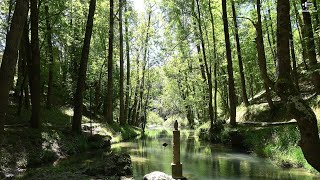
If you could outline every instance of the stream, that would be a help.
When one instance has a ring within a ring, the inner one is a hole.
[[[199,141],[195,139],[193,131],[181,131],[181,160],[183,167],[183,175],[189,179],[205,180],[218,179],[301,179],[313,179],[316,177],[301,169],[283,169],[274,165],[268,160],[234,150],[229,147],[221,145],[215,145]],[[169,131],[161,130],[148,130],[144,139],[137,139],[112,145],[112,150],[116,152],[126,152],[130,154],[132,162],[134,177],[138,180],[142,179],[144,175],[154,171],[161,171],[171,175],[172,149],[172,133]],[[163,147],[163,143],[168,143],[167,147]]]

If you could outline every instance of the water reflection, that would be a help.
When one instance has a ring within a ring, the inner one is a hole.
[[[305,172],[298,170],[284,170],[274,166],[270,162],[266,160],[242,153],[237,152],[220,145],[211,145],[204,142],[196,141],[192,131],[183,131],[181,134],[181,160],[183,164],[183,169],[184,175],[190,179],[208,180],[213,179],[312,179],[315,177]],[[131,142],[121,143],[114,145],[112,149],[115,151],[122,151],[130,153],[132,159],[134,176],[137,179],[141,179],[144,175],[153,171],[160,171],[171,174],[172,148],[172,133],[166,131],[153,130],[147,132],[144,138],[135,140]],[[165,142],[169,144],[167,147],[161,146]]]

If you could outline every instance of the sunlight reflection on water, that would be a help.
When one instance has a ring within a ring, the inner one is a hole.
[[[183,174],[190,179],[208,180],[213,179],[312,179],[315,177],[302,170],[292,169],[284,170],[273,165],[267,160],[243,153],[240,153],[224,146],[218,145],[213,145],[203,142],[196,141],[193,137],[193,132],[183,132],[181,135],[181,161],[183,165]],[[141,180],[143,176],[153,171],[161,171],[171,175],[172,147],[170,134],[162,130],[153,130],[148,132],[144,139],[138,139],[128,142],[113,145],[112,150],[117,151],[128,152],[131,156],[133,167],[134,177]],[[164,142],[168,143],[167,147],[161,146]]]

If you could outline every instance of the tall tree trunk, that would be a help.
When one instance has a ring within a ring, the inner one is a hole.
[[[140,52],[139,50],[136,60],[136,74],[137,76],[136,81],[135,85],[136,84],[134,95],[134,100],[131,110],[132,108],[132,116],[129,124],[134,125],[136,117],[138,106],[138,100],[139,86],[140,82],[139,69],[139,64]]]
[[[274,48],[273,49],[274,44],[272,44],[270,36],[269,28],[269,24],[272,24],[272,22],[270,23],[268,23],[267,18],[268,17],[264,16],[264,19],[266,23],[266,29],[268,42],[272,55],[272,57],[274,61],[274,65],[276,66],[276,54]]]
[[[292,69],[293,81],[296,87],[298,92],[300,91],[299,89],[299,85],[298,78],[299,80],[297,69],[297,62],[295,53],[294,44],[293,34],[292,30],[291,21],[289,21],[290,25],[289,23],[289,34],[290,32],[289,37],[290,49],[292,60],[292,64],[293,68]]]
[[[109,33],[108,52],[108,72],[107,91],[107,98],[105,114],[105,118],[106,122],[111,123],[113,122],[113,48],[114,28],[114,12],[113,14],[114,8],[114,1],[112,0],[110,0],[110,7]]]
[[[17,98],[20,96],[21,85],[24,77],[23,76],[23,59],[20,49],[21,51],[21,46],[19,50],[18,61],[18,65],[17,80],[16,84],[14,88],[14,97]]]
[[[196,2],[198,14],[197,18],[199,31],[200,34],[199,34],[201,42],[201,46],[203,55],[203,59],[205,64],[206,73],[207,77],[208,88],[209,102],[209,110],[208,108],[209,114],[210,122],[213,122],[214,120],[213,104],[212,103],[213,98],[212,89],[213,89],[212,84],[212,75],[209,69],[210,69],[208,65],[206,54],[206,51],[204,41],[202,28],[201,21],[201,13],[200,9],[199,0],[196,0]]]
[[[31,44],[32,58],[31,65],[29,71],[31,73],[30,82],[31,99],[32,107],[32,112],[31,116],[30,125],[33,128],[40,128],[41,125],[40,120],[40,97],[41,93],[40,86],[40,57],[39,36],[39,11],[38,0],[30,0],[30,4],[31,12],[30,16],[31,20]]]
[[[226,51],[227,61],[228,79],[228,83],[229,99],[230,109],[229,107],[230,115],[230,125],[233,127],[237,126],[236,125],[236,99],[234,83],[233,69],[231,52],[230,41],[228,25],[227,12],[226,0],[222,0],[222,7],[223,17],[224,31],[225,39]]]
[[[8,15],[6,20],[6,24],[7,28],[6,27],[7,33],[7,35],[10,29],[10,23],[12,10],[14,6],[14,0],[8,0],[8,4],[9,8]]]
[[[23,91],[25,94],[25,104],[26,108],[27,108],[29,104],[28,95],[28,77],[27,56],[26,51],[25,40],[23,36],[21,39],[19,54],[20,56],[21,54],[21,71],[22,75],[21,76],[23,79],[21,84],[19,88],[20,89],[19,92],[20,93],[19,98],[19,104],[17,114],[20,115],[21,113],[22,108],[23,104]],[[27,26],[27,25],[28,24],[24,25]]]
[[[288,114],[292,114],[293,118],[297,120],[300,133],[300,140],[299,144],[308,163],[313,166],[316,170],[320,171],[320,154],[318,151],[320,148],[320,144],[319,133],[317,125],[317,119],[314,113],[307,103],[301,98],[299,93],[295,89],[291,77],[290,57],[289,48],[289,35],[290,7],[289,0],[278,0],[277,5],[277,44],[278,78],[275,87],[276,92],[280,97],[283,103],[285,103],[287,108]]]
[[[125,122],[128,123],[129,119],[129,106],[130,106],[129,102],[130,96],[129,98],[130,84],[130,54],[129,37],[129,33],[128,26],[129,26],[128,22],[128,18],[126,14],[128,10],[127,11],[128,4],[127,0],[124,0],[125,8],[125,33],[126,51],[126,62],[127,68],[126,90],[125,108]]]
[[[261,13],[260,9],[261,5],[260,0],[257,0],[257,8],[258,20],[256,25],[255,25],[257,33],[255,34],[257,35],[256,40],[256,44],[258,55],[258,62],[262,78],[264,82],[264,86],[266,91],[266,98],[269,105],[270,109],[274,109],[274,107],[271,96],[270,89],[268,88],[273,88],[273,83],[270,79],[267,72],[267,67],[265,54],[265,50],[264,46],[262,28],[261,17]]]
[[[52,104],[52,98],[53,80],[54,76],[53,72],[54,64],[53,50],[52,41],[52,29],[50,23],[49,8],[47,2],[45,5],[46,27],[46,33],[48,49],[49,66],[48,79],[48,84],[47,101],[47,108],[50,109]]]
[[[140,94],[140,106],[138,108],[138,112],[142,114],[144,109],[145,104],[143,102],[144,91],[145,83],[145,75],[147,63],[148,50],[149,38],[150,34],[149,32],[151,24],[151,15],[152,11],[149,11],[148,16],[148,20],[146,33],[146,37],[144,43],[144,50],[142,66],[142,77],[140,85],[140,90],[139,88]],[[140,117],[138,116],[135,118],[139,119]]]
[[[312,75],[312,81],[315,88],[316,93],[320,93],[320,75],[318,71],[319,66],[317,62],[316,55],[314,38],[312,26],[312,24],[310,12],[306,11],[303,11],[302,14],[303,14],[304,26],[303,24],[304,31],[306,34],[304,37],[306,38],[307,52],[309,60],[309,64]],[[303,4],[307,2],[307,0],[301,0],[301,4]]]
[[[32,57],[31,46],[29,38],[29,28],[28,23],[26,23],[24,29],[23,36],[21,40],[22,46],[23,46],[22,51],[23,55],[24,53],[24,58],[26,59],[27,67],[27,71],[26,69],[28,76],[30,90],[31,92],[31,84],[30,80],[32,77],[32,72],[29,71],[32,69]],[[30,99],[28,86],[27,84],[25,91],[25,99],[26,109],[29,109],[30,101]]]
[[[86,28],[84,41],[81,58],[78,77],[76,93],[74,99],[74,114],[72,124],[72,131],[76,133],[80,133],[81,131],[82,110],[83,106],[83,94],[85,90],[86,73],[87,69],[88,59],[90,47],[90,43],[92,34],[93,25],[93,21],[96,5],[96,0],[90,0],[90,3],[88,16]]]
[[[320,55],[320,39],[319,32],[320,34],[319,30],[320,26],[319,28],[320,24],[319,15],[317,4],[317,0],[313,0],[312,3],[313,1],[313,6],[315,11],[317,12],[313,13],[315,19],[314,24],[315,22],[314,31],[316,35],[317,43],[318,47],[317,45],[318,51],[318,55]]]
[[[270,25],[271,35],[273,44],[275,47],[276,42],[274,32],[273,23],[272,19],[271,14],[270,4],[268,4],[268,13],[269,21],[271,22]]]
[[[298,25],[299,35],[300,41],[302,52],[302,59],[306,70],[308,70],[308,66],[306,61],[307,57],[307,52],[305,38],[305,34],[307,34],[303,31],[305,31],[303,27],[303,23],[300,15],[297,8],[296,1],[292,1],[293,5],[296,18],[296,22]]]
[[[235,34],[236,42],[238,57],[239,69],[241,84],[242,95],[242,99],[244,103],[245,106],[249,106],[249,104],[246,90],[245,79],[243,66],[241,50],[239,36],[238,30],[237,17],[235,9],[234,0],[232,0],[232,4],[233,20],[235,27]]]
[[[218,62],[217,55],[216,38],[215,29],[215,25],[213,13],[212,14],[211,0],[209,0],[209,5],[210,19],[212,27],[212,32],[213,44],[214,62],[214,94],[213,98],[214,104],[213,102],[214,113],[214,117],[212,122],[211,120],[210,128],[212,133],[213,127],[213,123],[216,122],[217,122],[217,60]]]
[[[120,115],[119,119],[120,125],[122,125],[126,124],[125,112],[124,101],[124,62],[123,53],[124,55],[123,48],[123,33],[122,18],[123,4],[123,0],[119,0],[119,24],[120,42],[120,83]]]
[[[21,0],[17,2],[9,32],[7,33],[6,40],[6,45],[3,56],[0,71],[0,87],[1,85],[0,92],[0,135],[4,130],[4,125],[8,108],[9,89],[13,83],[14,69],[17,63],[18,51],[25,23],[27,18],[28,12],[28,6],[29,0]]]

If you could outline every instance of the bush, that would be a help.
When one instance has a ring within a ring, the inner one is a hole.
[[[159,115],[154,112],[150,111],[148,111],[147,118],[147,125],[163,125],[164,121],[164,119],[159,116]]]

